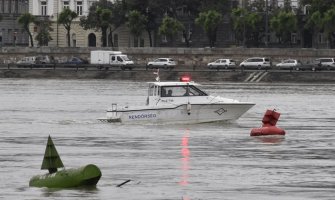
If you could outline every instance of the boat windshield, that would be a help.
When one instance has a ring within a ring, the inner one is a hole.
[[[193,85],[188,86],[182,85],[184,86],[162,86],[161,89],[161,97],[173,97],[190,96],[209,96],[204,92],[202,91],[198,88]]]

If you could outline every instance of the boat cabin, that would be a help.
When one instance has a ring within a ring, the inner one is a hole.
[[[208,94],[204,92],[197,87],[195,86],[199,85],[192,82],[150,82],[149,85],[148,97],[163,97],[161,98],[170,97],[176,97],[195,96],[208,96]]]

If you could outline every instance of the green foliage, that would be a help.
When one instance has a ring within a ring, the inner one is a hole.
[[[67,32],[67,39],[68,47],[72,46],[71,45],[70,38],[71,25],[73,20],[78,16],[76,12],[73,11],[68,8],[66,8],[59,14],[58,19],[58,23],[62,24],[66,30]]]
[[[324,27],[324,31],[327,36],[328,40],[329,41],[332,48],[335,46],[335,12],[335,7],[333,7],[327,11],[324,15],[323,22]]]
[[[58,19],[58,23],[62,24],[65,28],[66,30],[70,30],[71,28],[71,24],[74,19],[78,16],[76,12],[73,11],[68,8],[66,8],[59,14]]]
[[[291,33],[296,31],[297,29],[297,18],[296,18],[294,13],[290,12],[282,11],[277,14],[270,19],[270,26],[271,30],[275,32],[277,37],[278,37],[281,44],[282,40],[285,44],[286,43],[290,42],[291,38]]]
[[[144,29],[145,31],[145,26],[147,22],[147,17],[142,14],[138,11],[137,10],[133,10],[132,12],[131,10],[128,16],[127,26],[129,27],[130,31],[135,37],[139,37],[142,33]]]
[[[209,41],[210,48],[211,47],[213,47],[215,43],[216,39],[216,34],[218,27],[221,22],[223,17],[222,16],[220,13],[214,10],[208,10],[210,11],[203,12],[202,11],[196,19],[195,18],[195,23],[201,26],[207,34]]]
[[[167,16],[165,16],[160,27],[159,28],[159,34],[162,35],[169,36],[167,37],[173,38],[173,36],[177,34],[178,31],[182,31],[184,28],[184,27],[181,22],[171,17]]]
[[[308,19],[306,24],[306,28],[314,28],[314,29],[319,31],[320,29],[321,31],[322,25],[322,15],[320,11],[316,11],[312,13]]]
[[[247,23],[246,25],[246,21],[248,13],[246,9],[242,8],[236,8],[232,10],[231,15],[233,30],[235,34],[235,37],[237,41],[241,42],[245,40],[246,32],[245,34]]]
[[[92,5],[89,10],[89,14],[86,16],[80,18],[80,26],[84,28],[85,30],[90,29],[94,29],[97,31],[101,31],[102,33],[101,42],[102,40],[102,46],[107,46],[107,32],[108,28],[114,28],[114,30],[126,22],[126,17],[127,7],[124,1],[116,1],[113,3],[110,1],[104,0],[100,0]],[[109,31],[113,33],[113,30]]]
[[[38,33],[35,38],[37,41],[39,46],[48,46],[48,42],[52,40],[52,37],[50,36],[50,32],[54,30],[52,29],[51,25],[51,22],[46,18],[40,20],[36,20],[33,22],[37,25],[38,29]]]
[[[23,29],[28,33],[30,39],[30,43],[33,48],[34,45],[33,38],[31,33],[29,29],[29,27],[30,23],[34,23],[36,19],[33,15],[29,13],[24,13],[26,14],[22,14],[18,19],[18,23],[22,25]]]

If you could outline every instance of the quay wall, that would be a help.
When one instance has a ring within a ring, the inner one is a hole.
[[[160,79],[163,81],[179,81],[179,78],[184,75],[190,75],[192,79],[198,82],[246,82],[275,83],[317,83],[321,84],[326,83],[335,83],[335,71],[319,71],[315,72],[309,71],[300,72],[296,71],[287,71],[283,72],[277,71],[257,71],[256,75],[254,71],[218,71],[214,70],[198,71],[186,70],[170,71],[160,70]],[[57,78],[58,79],[102,79],[119,80],[142,81],[146,82],[155,81],[156,74],[155,76],[152,70],[136,70],[131,71],[111,70],[106,70],[64,69],[0,69],[0,78],[20,78],[49,79]],[[267,73],[263,77],[262,73]],[[258,77],[262,76],[262,78]]]
[[[151,48],[147,47],[139,48],[99,48],[93,47],[81,48],[71,47],[67,48],[53,47],[2,47],[0,50],[0,64],[15,63],[21,58],[26,56],[47,55],[52,56],[61,62],[73,56],[77,56],[89,60],[91,50],[112,50],[121,51],[129,56],[136,64],[143,65],[147,63],[148,61],[158,57],[170,57],[175,59],[179,65],[187,67],[202,66],[206,66],[207,63],[219,58],[230,58],[234,59],[238,62],[242,62],[245,58],[258,56],[271,58],[274,64],[285,58],[292,58],[301,60],[304,63],[311,62],[313,59],[323,57],[335,57],[335,49],[318,49],[274,48],[156,48]]]
[[[250,48],[117,48],[67,48],[45,47],[4,47],[0,49],[0,65],[5,66],[9,63],[14,63],[22,57],[28,56],[45,55],[52,56],[60,61],[65,60],[73,56],[77,56],[85,59],[89,59],[91,50],[109,50],[122,51],[135,61],[136,64],[144,66],[148,61],[158,57],[169,57],[173,58],[179,63],[175,70],[170,71],[160,70],[161,80],[177,80],[182,74],[191,74],[194,80],[203,82],[206,81],[224,81],[243,82],[252,76],[256,76],[253,71],[246,71],[208,70],[205,64],[218,58],[233,58],[239,62],[248,57],[259,56],[267,57],[271,58],[274,63],[286,58],[292,58],[299,59],[303,62],[307,62],[320,57],[335,57],[335,49],[310,49],[258,48],[254,49]],[[143,81],[154,81],[153,71],[147,71],[142,69],[130,71],[110,70],[105,70],[65,69],[19,69],[2,67],[0,70],[0,78],[60,78],[69,79],[73,78],[78,79],[107,79]],[[335,83],[335,71],[316,71],[318,72],[307,71],[303,72],[299,71],[282,71],[271,70],[258,82],[296,82],[329,83]]]

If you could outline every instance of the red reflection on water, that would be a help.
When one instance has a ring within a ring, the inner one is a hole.
[[[182,168],[181,166],[182,172],[181,181],[178,183],[183,186],[184,186],[188,185],[189,171],[190,168],[189,165],[190,152],[188,144],[189,140],[189,131],[188,128],[182,138],[181,145],[182,149],[181,150],[182,159],[181,157]],[[188,199],[188,197],[185,198]]]
[[[257,136],[254,138],[256,138],[260,141],[264,143],[275,144],[280,143],[284,141],[285,137],[281,136]]]

